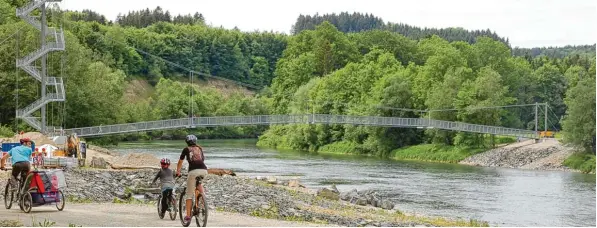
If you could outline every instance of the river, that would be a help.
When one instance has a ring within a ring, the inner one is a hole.
[[[392,199],[400,210],[408,213],[453,218],[470,218],[488,221],[495,226],[596,226],[596,176],[592,175],[557,171],[540,171],[466,166],[462,165],[419,162],[394,161],[360,156],[311,154],[293,151],[281,151],[257,148],[254,140],[201,140],[205,150],[206,162],[209,167],[231,169],[240,175],[255,176],[282,176],[288,178],[299,177],[301,183],[310,188],[328,187],[334,182],[340,191],[373,189],[379,192],[385,198]],[[175,164],[184,145],[184,141],[152,141],[148,142],[122,143],[113,149],[123,154],[142,152],[153,154],[159,157],[169,157]]]

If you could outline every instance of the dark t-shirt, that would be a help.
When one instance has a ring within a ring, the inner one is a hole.
[[[191,162],[190,157],[190,151],[188,148],[184,148],[181,154],[179,159],[182,160],[186,158],[187,161],[189,165],[188,170],[189,171],[191,171],[197,169],[207,169],[207,168],[204,162],[204,156],[202,148],[200,148],[202,161],[194,163]]]

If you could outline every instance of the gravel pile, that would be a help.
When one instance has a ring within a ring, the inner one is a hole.
[[[150,154],[144,153],[133,153],[122,156],[115,157],[108,159],[111,164],[121,166],[152,166],[159,167],[159,165],[160,159]]]
[[[518,143],[495,149],[482,153],[474,155],[461,161],[460,164],[479,166],[494,167],[519,168],[526,169],[549,170],[570,170],[562,165],[561,164],[569,154],[568,149],[555,140],[548,140],[544,142],[534,143],[531,140],[526,142]]]
[[[93,145],[88,145],[88,149],[94,150],[100,153],[102,153],[108,155],[114,156],[118,156],[118,153],[108,149]]]
[[[127,199],[132,194],[129,189],[134,189],[139,186],[146,187],[146,182],[151,182],[153,177],[155,177],[156,172],[152,170],[142,171],[105,171],[91,170],[73,169],[65,172],[65,176],[67,181],[67,187],[65,193],[66,197],[78,201],[107,202],[113,202],[114,198]]]

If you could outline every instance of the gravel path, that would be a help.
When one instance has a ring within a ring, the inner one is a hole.
[[[24,226],[32,226],[32,220],[36,223],[43,222],[45,218],[50,221],[56,222],[55,226],[67,227],[70,224],[75,224],[81,226],[106,227],[177,227],[181,226],[179,218],[173,221],[166,216],[164,219],[159,219],[155,207],[150,205],[124,204],[66,204],[64,211],[58,211],[53,205],[37,207],[33,208],[30,214],[26,214],[18,209],[13,208],[9,210],[4,209],[0,209],[0,220],[18,220],[22,222]],[[259,218],[240,214],[224,212],[210,211],[208,222],[208,226],[233,227],[243,226],[246,227],[285,227],[308,226],[324,226],[318,224],[302,222],[293,222]],[[190,226],[197,226],[194,222]]]

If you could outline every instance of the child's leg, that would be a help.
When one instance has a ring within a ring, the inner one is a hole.
[[[161,213],[165,213],[168,208],[167,202],[168,198],[167,190],[163,190],[162,193],[161,204],[162,208]]]

